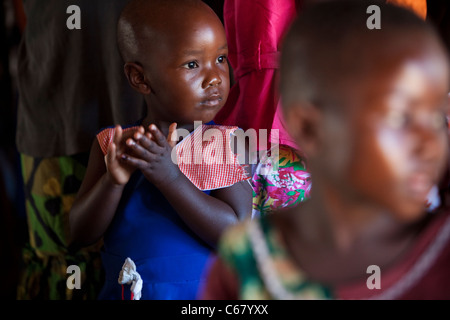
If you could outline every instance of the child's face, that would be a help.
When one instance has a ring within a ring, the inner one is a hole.
[[[395,71],[387,70],[379,73],[367,83],[356,85],[351,92],[352,97],[348,107],[341,115],[325,116],[324,122],[329,123],[326,135],[330,136],[325,157],[329,158],[330,173],[346,195],[358,201],[393,212],[397,218],[406,221],[414,220],[422,214],[426,201],[426,196],[434,184],[438,182],[446,161],[448,146],[445,118],[448,101],[447,95],[449,86],[448,66],[441,52],[434,47],[409,58],[402,59]],[[335,130],[332,124],[336,119],[340,122]]]
[[[175,23],[168,22],[168,25],[160,35],[158,45],[153,45],[153,50],[150,54],[151,58],[144,62],[145,76],[150,79],[151,93],[151,108],[160,120],[179,123],[177,125],[191,124],[195,121],[201,121],[205,123],[211,121],[227,100],[230,86],[229,79],[229,71],[227,59],[228,51],[226,38],[223,26],[217,17],[210,15],[203,15],[195,10],[193,13],[182,17]]]

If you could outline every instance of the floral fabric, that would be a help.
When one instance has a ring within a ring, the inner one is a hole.
[[[263,216],[276,209],[288,207],[292,206],[305,200],[310,197],[311,181],[310,175],[306,169],[306,162],[304,157],[298,154],[295,149],[285,145],[279,145],[263,155],[255,170],[252,179],[252,185],[254,193],[252,212],[252,217]]]

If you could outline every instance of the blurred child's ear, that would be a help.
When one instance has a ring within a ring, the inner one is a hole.
[[[142,66],[136,63],[131,62],[127,62],[124,66],[124,71],[130,85],[133,88],[140,93],[146,95],[150,94],[151,90],[150,86],[147,82],[147,79],[145,78],[144,71]]]
[[[295,141],[302,151],[308,157],[313,157],[318,154],[321,141],[321,132],[320,127],[322,114],[320,109],[308,103],[295,103],[287,107],[284,112],[286,126],[290,135]]]

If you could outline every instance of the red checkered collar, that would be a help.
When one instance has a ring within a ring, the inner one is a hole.
[[[193,132],[188,135],[180,142],[176,146],[176,158],[177,164],[181,172],[198,188],[203,191],[217,189],[227,187],[241,181],[249,179],[243,166],[239,164],[237,157],[231,149],[231,138],[237,128],[234,126],[227,126],[203,124],[201,126],[197,126]],[[106,155],[108,147],[113,139],[115,128],[108,128],[103,130],[96,136],[104,155]],[[134,125],[133,127],[125,128],[124,131],[135,130],[139,127]]]

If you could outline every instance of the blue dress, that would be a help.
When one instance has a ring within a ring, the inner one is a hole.
[[[213,250],[193,232],[182,220],[160,191],[143,176],[142,172],[138,170],[131,177],[124,190],[113,220],[104,236],[104,244],[101,252],[103,265],[105,270],[105,283],[99,295],[99,299],[131,299],[130,285],[122,285],[118,283],[119,274],[125,261],[128,256],[136,265],[136,269],[143,281],[141,300],[192,300],[197,298],[199,288],[206,280],[204,270]],[[228,184],[247,179],[242,168],[236,162],[235,166],[225,165],[220,171],[219,185],[211,185],[213,189],[217,187],[224,187]],[[113,134],[111,126],[108,130],[103,130],[97,135],[102,151],[106,155],[108,145],[112,139]],[[226,147],[228,152],[232,152],[228,142],[224,139],[217,139],[212,146]],[[208,181],[217,175],[214,164],[208,175],[201,176],[203,180]],[[229,127],[222,127],[224,136],[229,135]],[[221,178],[230,176],[231,172],[232,182]],[[211,190],[202,191],[209,195]],[[206,127],[199,127],[199,133]],[[213,121],[205,125],[214,125]]]
[[[125,189],[114,218],[104,237],[104,245],[101,253],[105,272],[105,282],[98,299],[108,299],[121,300],[123,293],[126,300],[130,299],[130,286],[126,284],[122,294],[122,287],[118,282],[118,277],[126,258],[129,257],[135,262],[137,271],[143,280],[142,300],[175,300],[196,299],[199,287],[204,280],[204,269],[212,249],[188,228],[158,189],[145,178],[140,171],[136,171],[132,176]],[[202,191],[208,194],[211,191]]]

